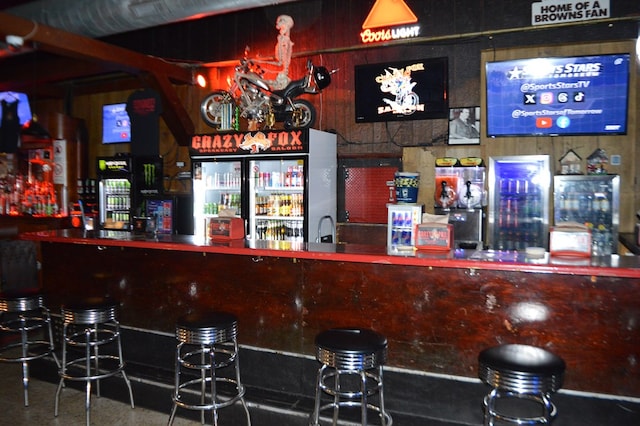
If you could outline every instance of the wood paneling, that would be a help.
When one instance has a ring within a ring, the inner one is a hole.
[[[477,156],[483,158],[488,164],[488,158],[492,156],[527,155],[550,154],[552,173],[559,173],[559,160],[570,148],[583,158],[582,170],[586,172],[586,158],[598,148],[604,149],[609,156],[616,154],[621,155],[622,163],[618,166],[609,165],[607,169],[609,173],[621,175],[621,185],[620,228],[621,232],[632,232],[636,221],[634,212],[640,207],[640,183],[637,178],[640,173],[640,150],[637,141],[640,136],[640,125],[636,111],[638,103],[638,80],[637,61],[631,61],[629,104],[628,131],[627,135],[606,136],[527,137],[515,138],[516,137],[487,138],[485,132],[481,131],[481,146],[454,147],[450,146],[438,146],[427,148],[405,148],[403,152],[403,165],[405,171],[419,171],[421,175],[419,201],[426,204],[427,209],[432,209],[435,180],[434,175],[434,158],[449,156],[459,158],[466,156]],[[627,52],[635,57],[635,43],[630,41],[623,42],[595,43],[576,45],[555,45],[483,51],[481,70],[487,60],[504,60],[533,57],[586,55]],[[481,91],[482,126],[485,126],[486,99],[484,91]],[[480,87],[485,87],[485,75],[481,73]]]

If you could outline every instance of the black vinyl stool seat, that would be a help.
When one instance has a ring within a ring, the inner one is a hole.
[[[218,410],[232,405],[239,401],[244,409],[248,426],[251,426],[250,414],[244,397],[245,389],[241,382],[237,336],[238,328],[238,321],[235,315],[225,312],[192,313],[177,320],[175,333],[177,342],[175,358],[175,385],[172,398],[173,405],[168,424],[172,425],[178,407],[201,411],[201,423],[205,424],[205,411],[212,411],[213,425],[218,425]],[[218,385],[234,387],[223,395],[218,389]],[[223,376],[222,372],[229,372],[229,376]]]
[[[533,346],[517,344],[509,344],[492,347],[484,350],[478,356],[479,368],[479,378],[493,389],[483,399],[484,419],[484,425],[493,425],[496,420],[504,423],[525,424],[529,425],[538,424],[549,424],[557,414],[557,409],[551,401],[551,394],[560,389],[562,385],[566,366],[564,360],[558,356],[544,349]],[[538,408],[533,411],[529,409],[519,412],[508,411],[504,407],[498,408],[498,399],[515,398],[533,401]]]
[[[59,368],[60,364],[54,352],[54,347],[50,314],[44,303],[43,294],[37,290],[14,290],[0,293],[0,329],[3,333],[20,335],[19,341],[10,341],[0,348],[0,362],[15,363],[21,363],[23,375],[24,405],[29,406],[28,390],[29,378],[29,361],[42,358],[51,355]]]
[[[392,419],[389,413],[384,410],[383,368],[387,355],[387,338],[373,330],[358,328],[337,328],[324,331],[318,334],[315,339],[316,349],[316,359],[323,365],[318,369],[314,410],[310,417],[310,426],[320,426],[320,413],[328,409],[333,409],[333,425],[337,425],[340,407],[355,407],[360,408],[360,419],[362,425],[368,425],[367,415],[369,410],[376,412],[379,417],[382,426],[392,426]],[[333,401],[324,405],[321,403],[323,393],[333,397]],[[378,405],[370,402],[369,398],[378,395]]]
[[[56,393],[54,415],[58,417],[59,400],[60,394],[66,380],[75,381],[84,381],[86,385],[85,403],[86,419],[86,424],[90,425],[91,384],[96,381],[96,395],[100,397],[100,380],[118,375],[123,378],[128,389],[131,407],[135,407],[130,381],[124,370],[126,364],[123,357],[117,303],[106,298],[91,298],[75,303],[64,305],[61,309],[63,326],[62,337],[62,361],[59,373],[60,379]],[[80,348],[80,351],[73,352],[73,348]]]

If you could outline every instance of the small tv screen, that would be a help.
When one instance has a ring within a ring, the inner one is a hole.
[[[103,105],[102,118],[102,144],[126,143],[131,141],[131,133],[130,120],[126,108],[126,103],[119,103],[115,104],[111,104]]]
[[[355,66],[355,123],[419,120],[443,118],[448,118],[448,61],[447,57],[410,60]]]
[[[0,92],[0,114],[3,118],[8,117],[7,113],[12,115],[17,112],[18,119],[21,126],[28,122],[32,119],[32,115],[28,98],[28,96],[24,93],[10,91],[5,92]],[[0,127],[2,124],[0,121]]]
[[[513,136],[540,136],[626,134],[627,127],[630,54],[606,54],[604,55],[521,59],[486,63],[486,129],[488,137]]]

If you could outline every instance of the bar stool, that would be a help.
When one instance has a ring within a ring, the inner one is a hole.
[[[201,423],[205,424],[205,411],[212,411],[213,424],[218,426],[218,410],[240,401],[245,411],[248,426],[251,426],[250,414],[244,397],[245,389],[240,380],[239,356],[237,339],[238,321],[235,315],[225,312],[192,313],[177,320],[175,333],[177,342],[175,357],[175,386],[172,398],[173,405],[168,424],[172,425],[178,407],[201,411]],[[232,395],[223,397],[218,391],[218,383],[233,385]],[[218,376],[217,371],[235,374],[235,378]],[[183,371],[186,377],[182,379]]]
[[[479,376],[482,381],[493,388],[483,401],[484,417],[484,425],[493,425],[495,421],[517,424],[549,424],[558,412],[551,400],[551,394],[561,388],[566,367],[563,359],[552,353],[539,347],[517,344],[509,344],[492,347],[484,350],[479,354]],[[534,406],[507,407],[505,403],[498,408],[498,402],[501,398],[508,399],[515,403],[517,399],[532,402]]]
[[[368,425],[367,415],[369,409],[377,412],[382,426],[392,426],[392,417],[385,411],[383,385],[383,365],[386,361],[387,349],[387,339],[382,335],[371,330],[356,328],[338,328],[324,331],[318,334],[315,339],[316,349],[316,359],[322,364],[317,375],[315,406],[309,422],[310,426],[319,426],[320,412],[333,407],[333,426],[337,425],[340,407],[360,407],[361,425]],[[324,393],[333,397],[333,401],[321,406],[321,400]],[[378,405],[369,402],[368,398],[377,394],[378,398]]]
[[[54,347],[50,315],[49,311],[44,305],[42,292],[36,290],[14,290],[0,293],[0,331],[13,334],[20,333],[20,341],[12,341],[0,348],[0,362],[17,363],[22,363],[24,395],[24,405],[29,406],[28,392],[29,376],[29,361],[42,358],[51,355],[59,368],[60,364],[54,352]]]
[[[55,408],[54,415],[58,417],[59,399],[65,380],[86,382],[86,397],[85,401],[86,421],[87,426],[90,422],[91,384],[96,381],[96,395],[100,397],[100,380],[114,376],[119,375],[123,378],[128,389],[131,408],[135,408],[131,384],[124,370],[125,364],[122,353],[120,327],[117,317],[117,303],[104,298],[91,298],[80,302],[66,305],[61,308],[63,324],[62,347],[62,361],[59,373],[60,378],[55,397]],[[78,357],[71,356],[70,349],[78,347],[85,349]]]

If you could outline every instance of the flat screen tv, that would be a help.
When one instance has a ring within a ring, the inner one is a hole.
[[[32,119],[32,115],[28,98],[28,96],[24,93],[9,91],[6,92],[0,92],[0,116],[4,117],[11,112],[10,109],[17,111],[19,122],[21,126],[28,122]],[[6,105],[7,111],[2,110]],[[0,127],[2,124],[0,120]]]
[[[513,136],[540,136],[626,134],[627,128],[630,54],[606,54],[589,56],[556,57],[521,59],[486,63],[486,129],[488,137]]]
[[[437,58],[421,59],[362,65],[355,66],[355,123],[435,119],[448,117],[448,61],[446,57]]]
[[[130,120],[127,112],[126,111],[126,103],[119,103],[115,104],[111,104],[103,105],[102,116],[102,144],[126,143],[131,141],[131,135]]]

